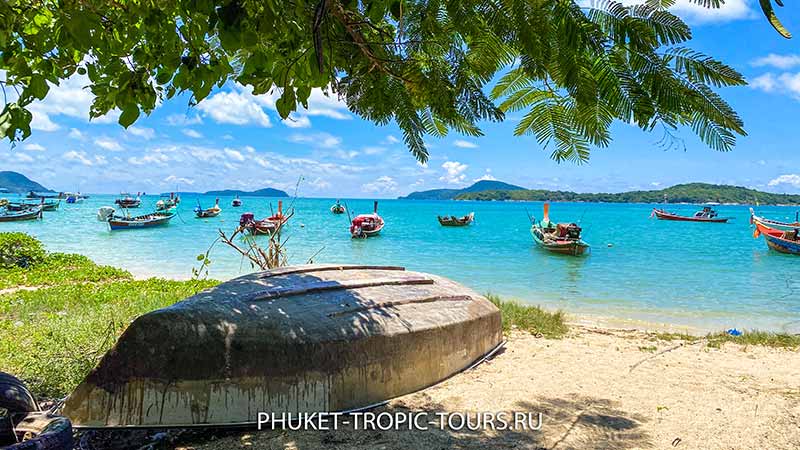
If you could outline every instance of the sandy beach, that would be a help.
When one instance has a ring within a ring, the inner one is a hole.
[[[541,339],[526,333],[512,332],[503,351],[485,363],[430,388],[395,400],[375,411],[424,411],[434,418],[436,412],[468,413],[507,411],[542,412],[542,426],[540,431],[452,431],[435,426],[427,431],[406,431],[354,430],[350,427],[335,431],[252,431],[183,445],[183,449],[297,449],[320,448],[361,449],[383,448],[388,449],[454,448],[593,449],[797,449],[800,445],[800,353],[796,351],[727,343],[718,348],[709,347],[703,339],[695,342],[657,340],[654,335],[645,332],[574,326],[566,338],[558,340]]]

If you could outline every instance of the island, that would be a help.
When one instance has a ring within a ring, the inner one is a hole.
[[[194,192],[180,192],[181,195],[204,195],[226,197],[232,196],[247,197],[279,197],[281,198],[290,196],[286,192],[278,189],[270,188],[265,188],[253,191],[236,190],[232,189],[224,190],[215,190],[202,193]]]
[[[414,200],[450,200],[455,199],[460,195],[491,191],[515,191],[526,190],[526,188],[503,182],[492,180],[481,180],[468,187],[461,189],[438,189],[423,191],[419,191],[413,192],[404,197],[399,197],[399,199]]]
[[[39,193],[48,193],[53,191],[17,172],[9,171],[0,171],[0,193],[26,193],[32,191]]]

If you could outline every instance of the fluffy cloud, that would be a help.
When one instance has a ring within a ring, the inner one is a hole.
[[[224,151],[228,158],[237,161],[241,162],[245,161],[245,157],[242,154],[242,153],[236,150],[227,148]]]
[[[457,140],[453,142],[453,145],[460,148],[470,148],[470,149],[479,147],[478,146],[478,145],[472,142],[464,140]]]
[[[480,177],[474,180],[475,182],[482,181],[495,181],[498,179],[491,174],[491,169],[487,168],[485,174]]]
[[[771,53],[766,56],[756,59],[751,62],[751,65],[756,67],[769,66],[784,70],[792,68],[800,65],[800,55],[793,54],[782,55]]]
[[[222,92],[215,94],[199,103],[197,107],[202,112],[216,122],[221,123],[237,125],[253,125],[265,127],[270,127],[271,123],[269,118],[258,103],[254,100],[252,95],[236,90],[238,91]]]
[[[169,175],[164,179],[164,183],[167,184],[172,184],[179,183],[189,185],[193,185],[195,181],[192,179],[187,178],[183,177],[179,177],[175,175]]]
[[[188,137],[193,138],[201,138],[204,136],[203,135],[195,130],[191,129],[184,129],[183,128],[182,133]]]
[[[281,122],[288,127],[293,128],[307,128],[311,126],[310,120],[307,116],[303,115],[299,115],[293,112],[288,118]]]
[[[304,134],[294,134],[288,137],[288,141],[295,143],[310,144],[316,147],[325,148],[337,148],[342,142],[341,138],[322,132],[324,133]]]
[[[400,142],[401,142],[398,138],[392,135],[388,135],[385,139],[385,143],[390,145],[392,144],[396,144]]]
[[[32,128],[42,131],[54,131],[60,128],[52,119],[52,117],[62,115],[89,121],[89,112],[94,96],[87,87],[90,83],[88,76],[76,74],[57,85],[51,85],[46,100],[34,102],[29,108],[33,114]],[[93,123],[112,123],[117,121],[120,111],[112,111],[104,117],[92,119]]]
[[[20,152],[14,152],[14,156],[13,154],[14,159],[18,162],[25,163],[29,163],[34,161],[34,158],[27,154]]]
[[[172,126],[186,126],[200,124],[202,123],[202,118],[198,115],[192,115],[191,117],[185,114],[171,114],[166,119],[167,123]]]
[[[85,139],[86,136],[79,130],[75,128],[71,128],[69,134],[68,132],[68,137],[75,139],[81,140]]]
[[[464,173],[468,167],[468,165],[455,161],[447,161],[441,165],[444,170],[445,168],[445,174],[441,177],[439,179],[446,182],[450,184],[462,184],[466,178],[466,175]]]
[[[386,194],[396,191],[398,186],[396,181],[392,177],[388,176],[381,176],[374,181],[369,183],[366,183],[361,186],[363,192],[368,193]]]
[[[121,145],[116,141],[110,138],[106,137],[102,137],[95,140],[94,144],[106,150],[113,151],[122,151],[123,149]]]
[[[87,152],[71,150],[63,154],[63,157],[65,160],[72,161],[79,163],[85,166],[92,166],[95,164],[86,153]]]
[[[43,151],[46,149],[42,145],[34,143],[29,143],[31,144],[24,144],[23,148],[28,151]]]
[[[753,10],[749,7],[749,0],[725,0],[720,8],[706,8],[697,4],[692,0],[676,0],[675,5],[669,9],[672,13],[693,24],[726,22],[757,17]],[[620,0],[625,5],[632,5],[645,3],[645,0]],[[580,0],[579,4],[584,7],[594,5],[598,0]]]
[[[800,72],[795,73],[787,72],[777,75],[768,72],[749,81],[750,88],[761,90],[765,92],[785,93],[788,94],[796,99],[800,100]]]
[[[131,126],[125,131],[129,134],[148,140],[155,138],[155,130],[151,128]]]
[[[777,186],[786,185],[798,188],[800,188],[800,175],[796,174],[785,174],[777,177],[769,181],[768,184],[770,186]]]

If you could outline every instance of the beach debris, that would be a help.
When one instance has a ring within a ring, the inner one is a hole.
[[[727,334],[731,336],[741,336],[743,333],[735,328],[731,328],[726,331]]]

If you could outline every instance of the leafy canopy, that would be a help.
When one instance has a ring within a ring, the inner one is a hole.
[[[675,0],[651,0],[629,8],[615,1],[601,0],[587,6],[576,0],[76,0],[6,0],[0,3],[0,67],[5,103],[0,118],[0,135],[15,142],[31,135],[31,103],[45,98],[51,85],[77,74],[88,75],[88,88],[96,96],[89,115],[97,117],[119,108],[119,123],[126,127],[167,99],[187,91],[194,105],[230,81],[252,88],[253,94],[280,92],[276,107],[282,119],[306,103],[313,88],[320,88],[342,99],[353,113],[381,125],[394,120],[403,131],[405,143],[419,161],[427,160],[424,135],[445,136],[451,129],[466,135],[481,136],[479,121],[503,121],[505,111],[526,111],[514,133],[535,135],[541,143],[552,147],[555,160],[586,161],[592,145],[603,147],[610,143],[609,127],[615,119],[649,130],[662,125],[667,131],[686,124],[715,150],[730,150],[738,135],[745,135],[741,119],[713,88],[746,84],[740,74],[721,62],[682,45],[692,37],[689,27],[667,9]],[[719,7],[721,0],[694,0],[707,7]],[[487,95],[489,84],[499,73],[503,77]]]

